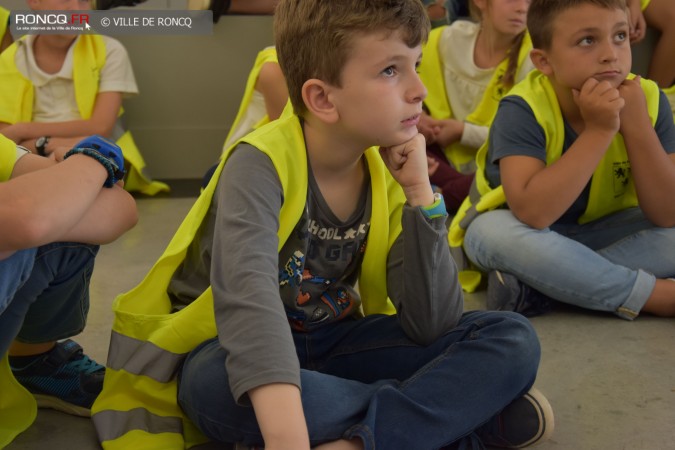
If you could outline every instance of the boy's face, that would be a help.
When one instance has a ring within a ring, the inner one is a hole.
[[[426,96],[427,92],[416,70],[421,58],[421,45],[410,49],[400,37],[399,32],[391,33],[373,33],[356,35],[353,39],[350,55],[342,71],[341,77],[342,87],[331,87],[331,98],[337,109],[342,130],[347,137],[365,146],[391,146],[406,142],[418,134],[417,127],[422,110],[422,102]]]
[[[631,69],[631,52],[629,38],[629,25],[625,11],[618,9],[608,9],[589,4],[584,4],[564,10],[553,22],[551,49],[547,50],[534,50],[541,53],[545,59],[544,67],[537,67],[561,86],[569,88],[580,89],[585,81],[592,77],[599,81],[608,81],[615,89],[624,81]]]

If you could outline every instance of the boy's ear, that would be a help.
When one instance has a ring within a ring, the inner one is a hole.
[[[310,112],[322,121],[328,123],[334,123],[339,117],[336,106],[333,102],[331,96],[331,86],[318,79],[310,79],[305,82],[302,87],[302,94],[303,100],[309,112]]]
[[[532,49],[530,53],[530,57],[533,64],[537,70],[548,76],[552,75],[552,69],[549,62],[547,54],[544,50],[538,49]]]

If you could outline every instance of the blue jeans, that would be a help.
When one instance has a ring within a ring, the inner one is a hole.
[[[540,358],[539,342],[529,321],[519,314],[475,311],[464,314],[458,326],[427,347],[415,344],[403,333],[396,316],[375,315],[356,320],[349,319],[306,333],[294,332],[293,336],[301,368],[302,403],[312,446],[344,438],[358,437],[363,440],[365,449],[406,450],[434,450],[452,444],[464,448],[481,449],[482,444],[473,431],[527,391],[534,382]],[[263,441],[252,407],[237,405],[231,394],[225,365],[226,353],[214,338],[195,349],[186,360],[179,378],[179,403],[190,419],[211,439],[220,442],[262,445]]]
[[[509,210],[495,210],[477,217],[468,228],[464,242],[465,253],[482,270],[498,270],[511,273],[527,284],[556,300],[595,310],[612,312],[625,319],[632,319],[637,316],[653,290],[656,278],[667,278],[675,275],[675,228],[658,228],[645,219],[640,209],[631,208],[586,224],[555,225],[542,230],[534,229],[517,220]]]
[[[8,258],[0,261],[0,356],[5,354],[10,344],[15,338],[23,342],[32,343],[50,342],[72,336],[83,330],[89,306],[89,283],[98,246],[76,243],[52,243],[33,249],[24,250],[14,253]]]

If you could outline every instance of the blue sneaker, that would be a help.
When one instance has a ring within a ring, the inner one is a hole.
[[[97,363],[84,354],[81,346],[72,340],[65,340],[57,343],[53,349],[26,366],[21,368],[12,367],[12,371],[16,379],[33,394],[37,401],[38,407],[55,409],[70,414],[89,418],[92,404],[102,389],[105,367]]]

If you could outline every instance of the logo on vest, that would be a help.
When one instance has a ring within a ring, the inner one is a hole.
[[[624,195],[629,184],[631,176],[631,169],[629,161],[625,161],[621,162],[614,162],[612,171],[613,175],[613,182],[614,196],[615,198]]]

